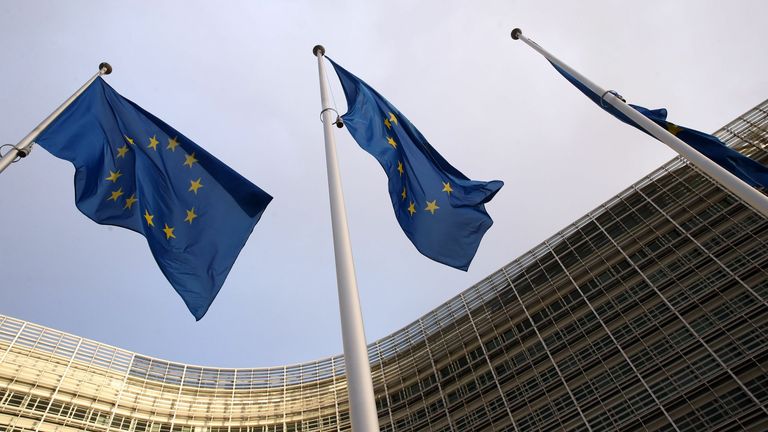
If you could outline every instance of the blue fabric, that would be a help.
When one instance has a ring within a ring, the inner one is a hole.
[[[764,190],[768,190],[768,167],[728,147],[715,136],[691,129],[676,125],[667,121],[667,110],[663,108],[651,110],[640,106],[630,104],[628,105],[674,135],[694,149],[753,187]],[[595,103],[621,121],[647,133],[644,129],[607,102],[601,103],[601,97],[560,67],[551,63],[554,68],[570,82]]]
[[[345,125],[359,145],[378,160],[388,177],[388,188],[395,215],[405,234],[422,254],[438,262],[466,271],[476,252],[483,236],[493,223],[484,206],[504,184],[500,181],[472,181],[452,166],[431,146],[420,132],[389,102],[364,82],[335,63],[331,61],[341,81],[347,100],[348,112],[342,116]]]
[[[56,156],[72,162],[76,169],[74,180],[76,205],[81,212],[99,224],[118,226],[132,230],[144,236],[161,270],[197,320],[202,318],[218,293],[239,253],[272,197],[211,155],[180,133],[137,105],[121,96],[99,78],[81,95],[36,139],[37,143]]]

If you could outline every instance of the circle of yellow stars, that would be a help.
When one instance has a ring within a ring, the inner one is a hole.
[[[388,131],[391,131],[393,127],[399,124],[398,120],[394,113],[388,112],[383,121]],[[426,207],[422,210],[428,212],[433,216],[440,208],[437,203],[437,199],[431,201],[425,200]],[[408,201],[408,206],[406,209],[411,217],[417,212],[415,201]],[[449,195],[454,191],[449,181],[447,181],[442,183],[442,188],[441,192],[445,192]],[[387,135],[386,140],[388,145],[392,147],[395,151],[398,147],[398,142],[391,136]],[[396,169],[401,178],[405,172],[404,166],[402,161],[398,160]],[[408,195],[406,187],[403,187],[401,194],[401,200],[405,201]]]
[[[136,145],[135,140],[124,134],[125,142],[122,146],[117,147],[117,153],[114,160],[124,159],[129,150]],[[191,179],[188,191],[197,195],[199,190],[205,186],[202,182],[202,176],[195,179]],[[107,201],[118,203],[125,194],[121,186],[111,191]],[[119,179],[123,174],[119,168],[115,171],[109,168],[109,175],[104,179],[116,186]],[[190,154],[185,153],[183,165],[192,169],[195,164],[199,162],[195,155],[195,151]],[[146,207],[143,216],[148,228],[155,228],[155,216]],[[133,205],[139,201],[134,192],[133,194],[123,200],[123,209],[132,210]],[[183,221],[191,225],[199,216],[196,212],[194,207],[186,210],[186,217]],[[170,226],[166,223],[163,223],[163,232],[167,240],[176,238],[174,226]],[[159,141],[156,134],[148,138],[148,143],[146,148],[157,152]],[[168,143],[165,149],[173,153],[180,144],[177,137],[172,138],[168,138]]]

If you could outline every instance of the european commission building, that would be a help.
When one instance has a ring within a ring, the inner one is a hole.
[[[381,431],[466,431],[597,430],[700,431],[768,430],[768,221],[679,159],[670,162],[522,256],[403,329],[368,346]],[[234,369],[192,366],[148,357],[6,316],[0,315],[0,431],[275,432],[350,430],[344,363],[341,356],[285,367]],[[716,132],[730,146],[762,162],[768,162],[768,100]]]

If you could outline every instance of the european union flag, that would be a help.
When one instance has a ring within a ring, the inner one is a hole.
[[[396,218],[404,232],[421,253],[438,262],[467,271],[483,236],[493,223],[484,206],[504,184],[500,181],[472,181],[448,163],[427,141],[424,137],[394,106],[367,84],[331,60],[343,86],[349,111],[341,117],[353,137],[362,148],[378,160],[388,177],[388,188]]]
[[[37,143],[56,156],[72,162],[76,169],[74,180],[76,204],[80,211],[97,223],[127,228],[144,236],[161,270],[197,320],[201,319],[218,293],[239,253],[272,197],[167,124],[120,95],[99,77],[36,139]]]
[[[667,121],[667,110],[663,108],[652,110],[639,106],[630,104],[628,105],[674,135],[694,149],[753,187],[764,190],[768,190],[768,167],[761,164],[727,146],[715,136],[691,129],[676,125]],[[570,82],[595,103],[621,121],[647,133],[645,130],[610,104],[602,100],[602,95],[598,95],[570,74],[555,64],[551,63],[554,68]]]

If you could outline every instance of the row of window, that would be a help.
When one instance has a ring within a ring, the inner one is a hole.
[[[338,417],[334,415],[320,418],[306,419],[296,422],[287,422],[283,424],[229,427],[225,426],[213,427],[199,427],[180,425],[172,426],[168,423],[154,422],[131,418],[116,414],[112,416],[109,412],[58,401],[18,392],[0,390],[0,412],[12,414],[35,419],[39,419],[45,416],[45,422],[81,427],[85,430],[102,431],[109,427],[113,430],[119,430],[137,432],[285,432],[316,431],[334,429],[337,424],[344,425],[349,423],[349,412],[340,412]],[[0,432],[3,432],[4,426],[0,425]]]

